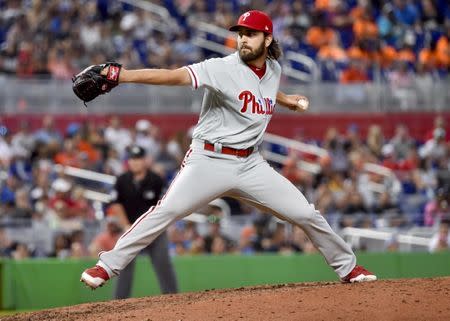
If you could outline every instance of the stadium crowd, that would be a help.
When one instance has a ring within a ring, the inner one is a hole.
[[[29,256],[76,257],[94,255],[100,250],[111,248],[122,232],[122,227],[107,204],[100,205],[86,194],[87,189],[110,194],[111,185],[65,175],[61,166],[70,166],[116,176],[127,168],[127,145],[137,144],[146,149],[150,166],[169,184],[181,163],[190,141],[190,132],[177,134],[169,139],[162,137],[157,127],[146,119],[139,119],[132,128],[123,127],[119,117],[111,117],[107,124],[95,124],[90,122],[72,123],[63,132],[56,129],[52,116],[46,116],[38,130],[32,132],[28,123],[22,122],[20,127],[13,133],[0,121],[0,256],[20,258]],[[362,137],[357,125],[349,126],[345,133],[329,127],[321,141],[311,142],[299,136],[293,139],[319,145],[327,150],[327,156],[320,157],[272,145],[265,146],[286,156],[284,164],[273,164],[311,200],[336,230],[345,227],[394,227],[398,229],[420,226],[436,227],[450,216],[450,180],[448,176],[450,165],[450,140],[443,117],[437,117],[427,136],[418,141],[411,137],[406,124],[397,125],[394,137],[385,137],[379,125],[371,125],[366,137]],[[224,199],[199,210],[206,222],[183,220],[169,228],[172,255],[207,253],[233,253],[276,252],[287,253],[316,251],[302,230],[284,224],[245,204],[229,199]],[[321,164],[321,171],[314,173],[299,165],[299,161]],[[368,163],[378,164],[393,171],[367,171],[364,166]]]
[[[371,81],[379,75],[394,85],[405,87],[414,80],[414,76],[437,78],[447,76],[450,63],[450,7],[447,0],[381,0],[375,1],[361,0],[243,1],[220,1],[202,0],[196,1],[162,0],[153,2],[166,8],[175,22],[175,26],[165,23],[161,29],[160,19],[153,14],[117,1],[105,0],[77,0],[73,1],[55,0],[0,0],[0,72],[15,74],[20,77],[47,76],[58,79],[69,79],[86,65],[112,60],[119,61],[129,68],[148,67],[174,67],[183,65],[218,54],[196,47],[191,40],[198,34],[195,27],[199,21],[207,22],[227,29],[241,13],[251,8],[264,10],[270,14],[274,23],[274,34],[285,51],[289,50],[307,55],[316,60],[321,68],[322,80],[346,83],[357,83]],[[207,38],[230,47],[236,46],[234,36],[224,39],[210,33]]]

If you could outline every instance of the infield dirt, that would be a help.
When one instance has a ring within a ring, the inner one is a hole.
[[[450,320],[450,277],[443,278],[383,280],[371,283],[355,284],[342,284],[334,282],[286,284],[243,288],[226,290],[215,290],[199,292],[92,303],[15,315],[0,319],[6,321],[73,321],[78,320],[125,321],[208,321],[212,320],[229,321],[253,320],[257,321],[340,320]]]

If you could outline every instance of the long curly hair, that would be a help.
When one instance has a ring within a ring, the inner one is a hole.
[[[268,57],[271,59],[278,60],[282,55],[282,50],[277,40],[273,39],[271,43],[268,48]]]

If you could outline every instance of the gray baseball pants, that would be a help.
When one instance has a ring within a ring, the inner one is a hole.
[[[356,258],[348,244],[333,231],[325,219],[293,184],[275,170],[266,162],[258,151],[254,151],[251,155],[245,158],[204,150],[202,141],[193,140],[191,147],[186,156],[179,172],[161,201],[141,216],[121,237],[111,251],[100,253],[98,265],[104,267],[110,275],[118,275],[141,250],[147,246],[172,223],[186,216],[215,199],[224,196],[232,196],[248,202],[261,209],[302,228],[315,246],[322,254],[327,262],[341,278],[347,275],[356,265]]]

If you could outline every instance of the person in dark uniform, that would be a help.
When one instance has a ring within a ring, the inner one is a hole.
[[[146,154],[145,149],[137,145],[133,145],[128,148],[128,153],[129,157],[128,162],[129,170],[117,178],[112,195],[114,209],[123,225],[128,229],[138,218],[152,206],[155,206],[160,198],[164,183],[162,178],[150,169],[146,161]],[[160,287],[162,294],[173,293],[177,293],[178,290],[176,276],[169,255],[167,234],[164,232],[155,239],[156,240],[140,252],[150,256]],[[115,294],[115,299],[129,298],[131,291],[131,287],[133,279],[135,259],[120,273]]]

